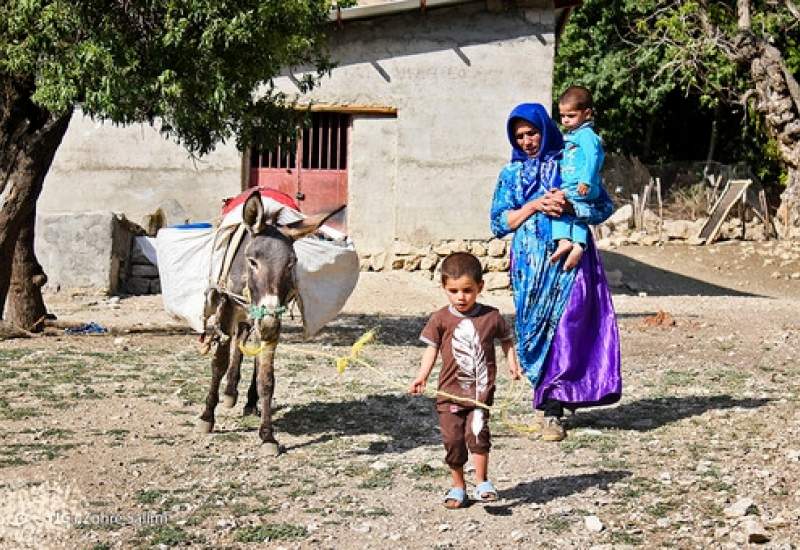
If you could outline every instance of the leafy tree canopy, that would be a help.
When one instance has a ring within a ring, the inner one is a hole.
[[[755,85],[748,67],[738,62],[738,25],[736,0],[718,1],[700,0],[585,0],[582,6],[573,13],[562,37],[556,61],[556,92],[574,83],[586,85],[594,93],[599,125],[610,149],[638,155],[650,161],[691,159],[673,157],[677,143],[695,140],[696,150],[707,150],[710,124],[715,119],[719,124],[717,159],[727,162],[748,161],[762,177],[777,178],[778,158],[775,145],[768,136],[762,117],[755,111],[746,109],[747,99]],[[751,1],[752,33],[780,50],[790,71],[796,74],[800,68],[800,26],[789,2]],[[685,126],[675,127],[675,117],[690,117]]]
[[[270,79],[286,67],[310,66],[316,69],[297,83],[303,92],[313,86],[320,76],[330,70],[322,34],[330,10],[330,0],[5,0],[0,6],[0,85],[6,96],[28,93],[34,103],[53,113],[65,112],[79,104],[85,114],[121,124],[161,121],[161,131],[194,153],[205,154],[217,143],[235,135],[240,148],[249,141],[264,142],[294,125],[296,116],[285,106],[286,98],[273,87]]]

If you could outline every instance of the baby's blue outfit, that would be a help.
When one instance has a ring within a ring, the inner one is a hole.
[[[586,121],[577,128],[564,135],[564,150],[563,157],[560,163],[562,181],[561,188],[570,202],[592,203],[598,197],[601,187],[601,171],[605,156],[602,145],[602,139],[593,131],[593,121]],[[571,215],[564,214],[552,220],[552,240],[568,239],[575,243],[579,243],[586,246],[588,238],[588,226]],[[588,185],[589,191],[587,195],[580,195],[577,191],[578,183],[584,183]]]

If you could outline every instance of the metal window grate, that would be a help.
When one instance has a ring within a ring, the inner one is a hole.
[[[316,112],[311,114],[311,124],[303,129],[296,148],[289,146],[289,140],[281,140],[277,146],[269,150],[254,150],[251,156],[251,164],[253,168],[292,169],[297,168],[298,156],[302,159],[301,164],[303,169],[318,170],[347,170],[347,134],[351,116],[339,113]]]

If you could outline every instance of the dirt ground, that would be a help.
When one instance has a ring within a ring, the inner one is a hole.
[[[413,273],[365,273],[341,317],[310,342],[301,341],[299,320],[288,320],[276,363],[276,434],[286,451],[276,459],[260,453],[256,419],[242,416],[242,407],[217,409],[216,432],[206,436],[195,429],[208,386],[209,358],[198,354],[197,337],[166,317],[158,297],[112,298],[63,292],[46,298],[60,320],[97,323],[112,330],[106,335],[56,335],[0,342],[0,547],[5,548],[245,548],[501,548],[738,548],[757,543],[769,548],[800,548],[800,316],[800,245],[733,242],[704,247],[627,247],[604,252],[622,336],[624,395],[616,406],[579,412],[568,419],[569,437],[561,443],[545,443],[523,429],[531,421],[529,390],[500,376],[490,473],[499,490],[499,501],[448,512],[440,503],[449,481],[430,397],[411,398],[402,390],[414,376],[421,352],[417,337],[427,315],[445,301],[435,282]],[[375,370],[353,365],[339,376],[332,362],[316,354],[344,355],[364,330],[379,328],[379,342],[366,348],[365,356]],[[483,300],[512,315],[511,295],[506,291],[484,295]]]

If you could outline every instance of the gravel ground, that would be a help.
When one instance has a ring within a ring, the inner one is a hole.
[[[741,548],[750,543],[770,548],[800,548],[800,368],[796,359],[800,341],[800,245],[739,243],[699,247],[628,247],[604,252],[622,334],[624,393],[619,405],[580,412],[568,419],[569,437],[561,443],[544,443],[522,428],[531,420],[528,390],[501,375],[490,468],[501,500],[449,512],[440,503],[449,481],[430,397],[410,398],[401,390],[413,377],[422,351],[416,338],[429,312],[445,302],[434,282],[413,273],[365,273],[341,317],[312,341],[302,342],[298,320],[288,321],[277,359],[276,435],[287,450],[277,460],[260,454],[256,419],[242,417],[241,408],[218,408],[215,434],[199,434],[195,426],[208,385],[209,358],[198,355],[196,337],[166,317],[156,296],[117,299],[81,294],[48,295],[48,303],[62,321],[96,322],[113,330],[108,335],[70,336],[53,331],[44,337],[0,342],[0,548],[260,547],[283,548],[532,548]],[[343,356],[362,332],[378,326],[380,340],[365,350],[373,370],[353,365],[340,376],[330,361],[303,351]],[[508,315],[513,313],[508,292],[482,297]]]

